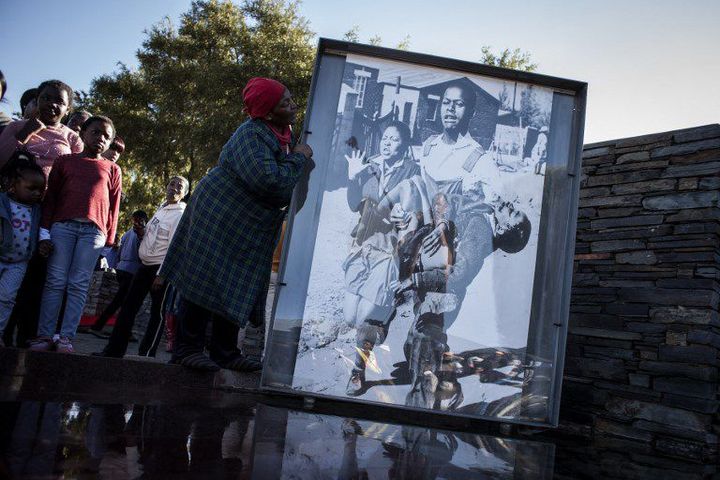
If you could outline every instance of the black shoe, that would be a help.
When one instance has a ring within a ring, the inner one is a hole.
[[[197,371],[216,372],[222,368],[218,364],[202,353],[194,353],[174,362],[183,366]]]
[[[358,396],[366,392],[365,383],[365,374],[364,370],[354,370],[348,382],[346,389],[346,394],[349,396]]]
[[[222,368],[228,369],[240,372],[254,372],[262,370],[262,364],[255,360],[249,358],[243,354],[239,354],[238,356],[228,362],[218,363]]]
[[[345,419],[342,424],[341,428],[344,439],[355,438],[359,435],[363,435],[363,431],[361,427],[355,420],[351,419]]]

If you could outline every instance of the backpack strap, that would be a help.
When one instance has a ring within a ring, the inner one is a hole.
[[[471,172],[480,158],[484,153],[484,149],[480,146],[473,150],[467,158],[462,167],[466,172]]]

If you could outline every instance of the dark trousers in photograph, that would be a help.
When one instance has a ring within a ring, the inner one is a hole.
[[[133,274],[123,270],[116,270],[116,276],[118,283],[118,290],[114,297],[108,306],[105,308],[91,328],[96,331],[102,330],[108,321],[118,310],[122,306],[133,279]]]
[[[134,324],[136,316],[143,304],[145,298],[150,292],[152,301],[148,332],[154,324],[159,329],[162,323],[162,316],[161,311],[165,288],[158,291],[150,291],[159,269],[160,265],[142,265],[134,276],[124,300],[108,343],[104,350],[105,355],[120,358],[125,355]],[[141,355],[148,352],[143,350],[144,338],[140,348]]]
[[[212,330],[209,347],[210,356],[212,360],[222,365],[240,356],[240,351],[237,347],[237,340],[239,328],[236,324],[194,303],[181,299],[177,317],[176,343],[173,353],[173,360],[179,360],[195,353],[202,353],[205,347],[208,322],[212,322]]]
[[[35,254],[29,261],[25,276],[16,297],[16,302],[12,313],[5,330],[3,337],[5,345],[10,346],[15,345],[20,348],[25,348],[28,341],[37,336],[38,321],[43,289],[47,272],[47,258]],[[13,341],[13,335],[17,329],[16,341]]]

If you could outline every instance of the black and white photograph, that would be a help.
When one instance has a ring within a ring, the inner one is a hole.
[[[292,385],[295,390],[382,403],[478,415],[510,418],[517,415],[525,374],[527,344],[553,93],[551,89],[510,81],[349,53],[346,59],[325,182]]]

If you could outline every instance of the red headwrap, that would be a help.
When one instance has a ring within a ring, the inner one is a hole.
[[[246,113],[253,119],[262,119],[265,123],[273,132],[278,139],[282,147],[289,145],[291,138],[291,131],[289,126],[280,129],[264,119],[282,99],[286,88],[283,84],[273,79],[260,77],[254,77],[249,80],[243,91],[243,100]]]

